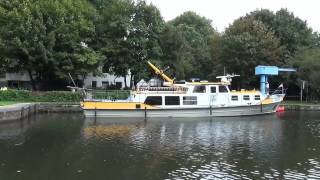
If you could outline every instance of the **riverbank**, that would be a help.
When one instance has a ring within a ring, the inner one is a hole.
[[[19,120],[32,115],[36,113],[63,113],[82,112],[82,110],[79,104],[73,103],[19,103],[13,104],[11,103],[7,105],[0,106],[0,122]],[[283,105],[286,111],[320,111],[320,104],[305,104],[291,103],[285,102],[281,105]]]
[[[36,113],[51,113],[49,112],[58,113],[62,113],[81,112],[82,110],[79,104],[75,104],[67,103],[64,104],[60,103],[17,103],[15,104],[8,105],[2,106],[0,106],[0,122],[11,121],[22,119],[26,117],[30,116]]]
[[[285,110],[292,111],[320,111],[320,104],[281,104],[284,106]]]

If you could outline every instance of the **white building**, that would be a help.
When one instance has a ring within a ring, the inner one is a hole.
[[[90,74],[85,78],[84,83],[84,87],[87,88],[106,88],[110,86],[115,86],[119,89],[121,89],[125,88],[125,78],[120,76],[116,76],[111,74],[105,73],[102,74],[104,75],[95,76],[91,74]],[[126,83],[127,87],[130,87],[131,78],[130,71],[126,77]]]
[[[102,73],[104,74],[100,76],[94,76],[90,73],[84,80],[84,87],[89,88],[106,88],[110,86],[115,86],[119,89],[121,89],[125,88],[125,83],[124,77],[118,77],[114,75],[106,73]],[[0,74],[0,87],[7,87],[16,88],[27,89],[31,89],[31,82],[28,73],[24,72],[20,72],[22,73],[6,73]],[[126,83],[128,87],[130,86],[131,78],[130,71],[126,77]]]
[[[29,89],[31,88],[31,84],[30,79],[28,73],[24,72],[20,72],[22,73],[6,73],[0,74],[0,87],[7,86],[5,87],[20,88]]]

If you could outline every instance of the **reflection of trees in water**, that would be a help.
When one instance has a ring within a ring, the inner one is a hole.
[[[6,141],[10,140],[14,141],[19,144],[23,142],[25,137],[24,134],[36,121],[36,116],[29,116],[19,120],[7,122],[4,122],[0,123],[0,141],[2,140],[6,140]]]

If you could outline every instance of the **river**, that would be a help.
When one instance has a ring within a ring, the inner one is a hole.
[[[77,180],[86,179],[90,180],[101,179],[213,179],[217,178],[234,179],[258,179],[262,178],[295,179],[320,178],[320,112],[286,112],[281,114],[244,117],[212,118],[150,119],[146,121],[137,119],[86,119],[80,114],[38,114],[22,121],[0,124],[0,179],[9,180],[13,179],[22,180]]]

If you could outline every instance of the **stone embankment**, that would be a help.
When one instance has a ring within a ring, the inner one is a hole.
[[[283,105],[285,108],[285,110],[298,111],[320,111],[320,104],[283,104]]]
[[[36,113],[44,113],[55,112],[55,113],[59,112],[63,113],[72,112],[81,112],[82,110],[79,105],[73,104],[65,104],[45,103],[19,103],[17,104],[4,106],[0,106],[0,122],[7,121],[9,121],[21,119],[32,115]]]

